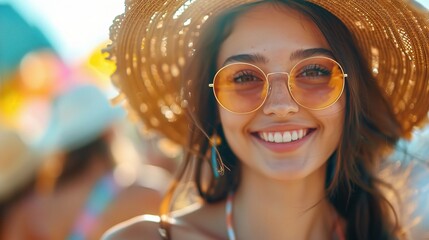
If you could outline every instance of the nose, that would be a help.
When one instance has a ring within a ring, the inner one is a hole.
[[[281,73],[272,73],[268,75],[268,81],[270,82],[270,86],[268,95],[263,107],[263,112],[268,115],[286,116],[292,113],[296,113],[299,109],[299,106],[294,100],[290,94],[287,84],[288,84],[288,74],[280,72]]]

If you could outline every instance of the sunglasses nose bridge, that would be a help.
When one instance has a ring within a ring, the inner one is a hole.
[[[273,73],[268,73],[266,76],[269,87],[269,91],[271,91],[272,86],[272,82],[276,80],[278,80],[277,81],[282,79],[282,77],[286,77],[286,78],[283,82],[285,83],[287,88],[288,88],[289,80],[290,76],[289,73],[285,72],[271,72]]]

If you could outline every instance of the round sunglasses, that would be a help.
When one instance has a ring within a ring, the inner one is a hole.
[[[301,106],[313,110],[319,110],[324,109],[334,104],[340,97],[344,89],[346,75],[339,63],[332,59],[327,57],[311,57],[299,61],[289,72],[278,72],[266,73],[260,68],[255,65],[248,63],[240,62],[229,64],[218,70],[213,79],[213,83],[209,85],[213,90],[216,100],[222,107],[231,112],[239,114],[244,114],[253,112],[257,110],[263,105],[271,91],[270,78],[276,75],[286,75],[288,91],[295,102]]]

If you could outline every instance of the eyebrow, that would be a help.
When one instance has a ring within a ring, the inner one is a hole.
[[[312,48],[308,49],[301,49],[294,51],[290,56],[290,61],[303,59],[314,56],[322,55],[333,58],[333,54],[331,50],[324,48]],[[256,53],[257,54],[242,54],[234,55],[229,57],[224,61],[222,66],[224,66],[230,63],[237,62],[243,62],[255,64],[256,63],[266,63],[270,61],[264,56],[260,54]]]
[[[237,54],[239,55],[234,55],[229,57],[224,61],[223,66],[224,66],[230,63],[236,62],[255,63],[267,63],[268,61],[268,59],[264,56],[260,54]]]
[[[322,55],[333,58],[334,56],[333,52],[331,50],[324,48],[312,48],[308,49],[300,49],[293,52],[290,56],[290,60],[298,60],[307,58],[315,56]]]

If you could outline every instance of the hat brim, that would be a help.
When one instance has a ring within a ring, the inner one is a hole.
[[[147,128],[156,130],[178,143],[183,144],[188,129],[183,109],[185,104],[180,97],[181,84],[180,77],[186,63],[192,55],[194,42],[208,17],[215,15],[225,10],[245,3],[260,2],[244,0],[213,1],[209,0],[179,1],[135,1],[127,1],[126,12],[116,18],[111,28],[111,44],[108,50],[112,59],[116,61],[117,69],[112,78],[113,82],[126,97],[133,111],[144,123]],[[409,134],[414,127],[426,119],[429,107],[428,63],[429,59],[429,16],[427,11],[408,1],[338,0],[311,0],[309,1],[326,9],[343,21],[359,44],[358,48],[366,59],[381,89],[385,90],[388,100],[393,106],[397,119],[401,123],[405,135]]]

